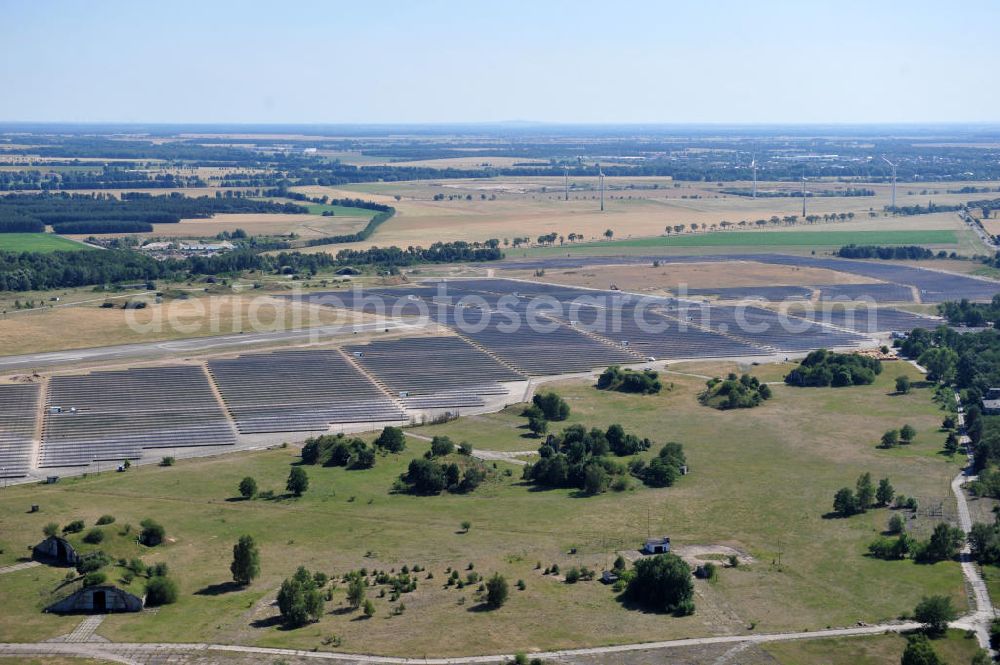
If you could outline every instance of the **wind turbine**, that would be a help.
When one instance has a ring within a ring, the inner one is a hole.
[[[757,197],[757,167],[754,153],[751,163],[753,174],[752,199]]]
[[[599,181],[600,199],[600,210],[603,212],[605,208],[604,203],[605,177],[599,163],[597,165]]]
[[[891,208],[894,210],[896,207],[896,172],[897,164],[890,161],[883,154],[882,160],[889,164],[892,169],[892,177],[891,200]]]
[[[801,186],[802,208],[802,219],[805,220],[806,214],[806,192],[805,188],[806,182],[806,176],[803,174],[801,178]]]

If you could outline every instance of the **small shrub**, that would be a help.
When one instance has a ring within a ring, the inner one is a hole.
[[[83,520],[74,520],[62,528],[62,532],[65,534],[69,534],[81,532],[84,528],[85,524]]]
[[[167,467],[175,466],[174,465],[176,461],[175,457],[171,456],[166,456],[161,459],[160,466]]]
[[[116,520],[115,516],[105,514],[99,517],[96,523],[98,525],[106,525],[114,523]]]
[[[152,607],[174,603],[177,599],[178,591],[176,583],[172,580],[164,576],[158,576],[150,578],[145,587],[146,593],[146,605]]]
[[[87,587],[100,585],[105,583],[107,578],[104,572],[98,571],[94,571],[86,574],[83,580],[83,586]]]
[[[87,532],[87,533],[83,538],[84,542],[91,544],[97,544],[101,543],[104,539],[105,535],[102,530],[97,528],[93,528]]]
[[[141,523],[142,529],[140,533],[140,542],[146,546],[153,547],[162,543],[165,538],[165,531],[164,527],[150,518],[146,518]]]

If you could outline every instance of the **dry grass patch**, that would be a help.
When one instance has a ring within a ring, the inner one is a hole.
[[[120,310],[122,300],[116,300],[116,308],[101,308],[97,302],[77,306],[22,311],[7,314],[0,326],[0,347],[5,355],[12,355],[132,343],[151,342],[247,332],[268,332],[300,327],[352,322],[361,314],[348,311],[315,306],[267,296],[234,295],[193,297],[185,300],[166,300],[161,304],[150,304],[142,310]]]
[[[551,283],[602,289],[608,289],[611,283],[626,291],[661,294],[675,289],[680,285],[695,288],[750,286],[840,284],[869,283],[873,279],[826,269],[766,264],[748,261],[714,262],[666,264],[655,267],[648,265],[600,266],[558,271],[547,270],[544,276],[536,277],[532,271],[514,271],[511,276]]]

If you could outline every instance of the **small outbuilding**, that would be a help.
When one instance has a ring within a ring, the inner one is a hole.
[[[1000,415],[1000,388],[992,387],[988,389],[987,393],[982,400],[983,413],[986,415]]]
[[[140,612],[143,607],[143,600],[131,593],[110,585],[97,585],[85,587],[58,601],[46,608],[46,612],[63,614],[72,613],[102,613],[125,612]]]
[[[662,537],[660,538],[647,539],[643,548],[643,553],[651,555],[654,554],[663,554],[671,551],[670,537]]]
[[[37,545],[32,548],[32,558],[41,562],[53,565],[68,566],[75,566],[80,558],[72,546],[66,539],[53,535],[47,538]]]
[[[618,574],[616,571],[604,570],[601,576],[601,582],[605,584],[613,584],[620,579]]]

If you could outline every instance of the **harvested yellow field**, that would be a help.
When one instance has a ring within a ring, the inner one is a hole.
[[[1000,217],[995,216],[988,219],[980,220],[985,230],[992,235],[1000,235]]]
[[[682,183],[663,178],[606,178],[606,211],[600,212],[596,178],[570,178],[576,187],[564,201],[562,178],[512,177],[494,179],[423,181],[345,185],[338,188],[304,187],[295,189],[313,196],[355,196],[387,203],[397,208],[397,215],[382,226],[370,240],[355,247],[427,245],[439,241],[481,241],[491,238],[537,237],[549,233],[581,235],[585,241],[600,239],[607,228],[613,230],[615,239],[662,235],[666,227],[716,224],[801,215],[801,198],[751,198],[723,194],[716,183]],[[869,216],[869,211],[880,211],[888,202],[888,189],[880,185],[863,185],[879,192],[875,197],[814,197],[807,199],[807,214],[814,215],[853,213],[854,220],[767,228],[771,230],[829,230],[832,224],[843,230],[892,230],[960,229],[962,225],[954,213],[901,217]],[[908,187],[901,185],[897,194],[899,205],[926,204],[931,198],[941,204],[966,199],[968,195],[906,193]],[[814,189],[848,187],[842,183],[810,183]],[[744,187],[747,183],[727,183],[727,187]],[[330,251],[332,247],[317,247],[311,251]],[[789,183],[772,183],[776,188]]]

